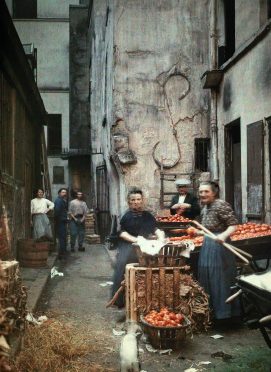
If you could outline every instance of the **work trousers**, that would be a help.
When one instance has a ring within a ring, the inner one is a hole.
[[[78,237],[78,246],[81,247],[83,246],[85,235],[85,223],[76,222],[73,220],[71,220],[70,225],[70,230],[71,238],[70,236],[71,249],[74,249],[75,247],[76,240]]]
[[[66,221],[57,221],[56,224],[56,237],[58,238],[59,244],[59,255],[65,255],[67,251],[67,225]]]

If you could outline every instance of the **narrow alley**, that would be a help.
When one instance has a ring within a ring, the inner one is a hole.
[[[270,372],[271,356],[271,0],[0,0],[0,372]]]
[[[70,255],[67,261],[58,266],[58,271],[64,273],[63,277],[57,276],[49,280],[48,284],[37,308],[37,314],[42,315],[46,314],[50,318],[56,319],[75,326],[83,334],[88,336],[90,341],[96,343],[97,351],[89,356],[86,360],[86,369],[82,372],[96,372],[87,364],[94,363],[101,366],[103,371],[110,368],[114,371],[119,371],[119,351],[122,334],[117,336],[113,334],[113,330],[120,331],[126,330],[124,311],[112,308],[105,309],[110,296],[110,287],[104,284],[111,281],[113,272],[108,252],[103,245],[88,245],[85,253],[78,252]],[[249,330],[244,327],[240,329],[226,331],[222,333],[225,338],[216,340],[209,337],[217,333],[212,330],[201,334],[194,334],[192,339],[188,337],[181,350],[169,355],[148,352],[143,338],[140,339],[139,356],[141,363],[141,369],[149,372],[182,371],[191,367],[200,368],[212,371],[253,371],[251,366],[255,366],[255,371],[268,372],[268,361],[270,357],[270,352],[266,346],[260,332],[256,330]],[[210,361],[210,365],[203,363]]]

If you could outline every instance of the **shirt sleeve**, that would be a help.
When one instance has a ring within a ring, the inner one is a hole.
[[[54,203],[51,201],[47,199],[45,199],[47,204],[47,206],[49,210],[53,210],[54,208]]]
[[[225,223],[225,225],[229,226],[233,226],[238,224],[238,221],[234,213],[234,212],[229,203],[225,202],[222,202],[218,207],[218,209],[219,219]]]
[[[73,207],[73,203],[72,200],[69,204],[68,212],[72,214],[74,214]]]
[[[31,214],[35,213],[34,212],[34,200],[31,200]]]
[[[54,213],[55,217],[59,217],[61,213],[61,201],[58,197],[55,201],[54,206]]]

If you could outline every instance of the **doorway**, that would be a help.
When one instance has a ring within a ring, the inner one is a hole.
[[[241,176],[241,142],[240,123],[240,119],[238,119],[233,122],[225,126],[225,198],[228,203],[230,203],[234,210],[237,218],[239,222],[242,222],[242,199]]]
[[[105,238],[109,235],[110,231],[111,223],[111,218],[109,208],[109,192],[108,177],[107,170],[105,162],[104,164],[96,168],[96,179],[97,201],[97,209],[96,207],[97,218],[98,232],[101,238],[101,241],[104,242]]]

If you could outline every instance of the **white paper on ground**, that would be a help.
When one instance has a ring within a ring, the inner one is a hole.
[[[107,281],[109,282],[105,282],[98,284],[102,287],[104,287],[113,285],[113,282],[111,282]]]
[[[199,362],[198,365],[208,365],[212,363],[209,361],[201,361],[203,362]]]
[[[152,353],[156,353],[158,350],[152,347],[152,345],[147,343],[145,346],[147,351]]]
[[[37,319],[34,317],[32,313],[28,313],[26,317],[26,320],[30,323],[37,325],[41,325],[42,324],[46,321],[48,320],[47,316],[41,316]]]
[[[64,276],[64,275],[63,273],[58,271],[56,267],[54,266],[51,270],[51,279],[55,277],[56,276]]]
[[[163,350],[160,350],[159,353],[160,355],[169,354],[170,355],[173,350],[171,349],[167,349]]]
[[[195,372],[200,371],[198,369],[194,368],[189,368],[183,371],[186,372]]]
[[[48,320],[47,316],[43,315],[44,316],[40,316],[37,320],[39,324],[41,324]]]
[[[214,339],[219,339],[224,338],[224,336],[217,334],[215,335],[209,336]]]

